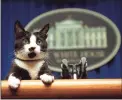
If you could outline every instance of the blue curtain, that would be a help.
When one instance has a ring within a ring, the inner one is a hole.
[[[56,9],[63,8],[82,8],[92,10],[100,13],[106,16],[112,20],[117,26],[122,34],[122,20],[121,22],[122,16],[122,0],[29,0],[31,1],[25,0],[2,0],[2,20],[1,18],[2,24],[2,42],[1,46],[2,52],[2,60],[1,58],[2,66],[1,64],[2,79],[4,79],[10,69],[12,60],[13,59],[14,43],[13,27],[14,23],[16,20],[20,20],[23,25],[27,25],[27,23],[33,19],[33,18],[42,13]],[[99,71],[101,73],[97,73],[95,70],[88,72],[88,78],[122,78],[122,46],[119,51],[115,57],[108,63],[100,68]],[[57,79],[58,77],[59,79],[60,73],[53,72],[54,73]]]

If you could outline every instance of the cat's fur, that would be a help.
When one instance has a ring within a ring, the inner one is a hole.
[[[41,79],[44,83],[52,83],[54,81],[54,77],[51,73],[51,72],[48,67],[48,65],[45,59],[47,58],[47,43],[46,41],[47,35],[49,28],[49,24],[45,25],[40,31],[31,33],[25,30],[19,21],[16,21],[14,26],[15,40],[15,59],[13,60],[11,69],[9,75],[7,77],[9,86],[14,89],[18,88],[21,82],[21,80],[29,80],[33,79],[33,80],[37,79]]]

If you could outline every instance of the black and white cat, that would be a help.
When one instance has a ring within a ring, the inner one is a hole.
[[[15,57],[12,63],[12,67],[9,74],[7,78],[8,79],[8,83],[10,87],[15,89],[19,87],[21,80],[31,80],[40,79],[45,83],[49,83],[49,84],[53,82],[54,81],[54,77],[51,73],[51,72],[48,67],[48,65],[45,59],[47,58],[47,44],[46,40],[47,36],[47,33],[49,29],[49,24],[45,25],[40,31],[31,33],[25,30],[19,21],[16,21],[15,24],[14,28],[15,34]]]

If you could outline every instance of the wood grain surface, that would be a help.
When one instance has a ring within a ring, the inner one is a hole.
[[[64,98],[122,98],[122,79],[83,79],[73,80],[71,79],[67,80],[63,79],[61,80],[56,80],[49,86],[44,85],[40,80],[22,80],[21,83],[20,87],[15,91],[16,90],[11,90],[8,85],[8,82],[6,81],[2,81],[1,85],[1,94],[2,98],[61,98],[59,99]]]

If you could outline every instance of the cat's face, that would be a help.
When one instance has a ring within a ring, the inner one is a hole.
[[[20,59],[25,60],[32,60],[45,59],[43,58],[47,57],[47,44],[46,40],[47,36],[47,33],[49,29],[49,24],[45,25],[40,31],[31,33],[27,31],[25,31],[23,27],[19,21],[16,21],[15,24],[14,28],[15,32],[15,56]]]

